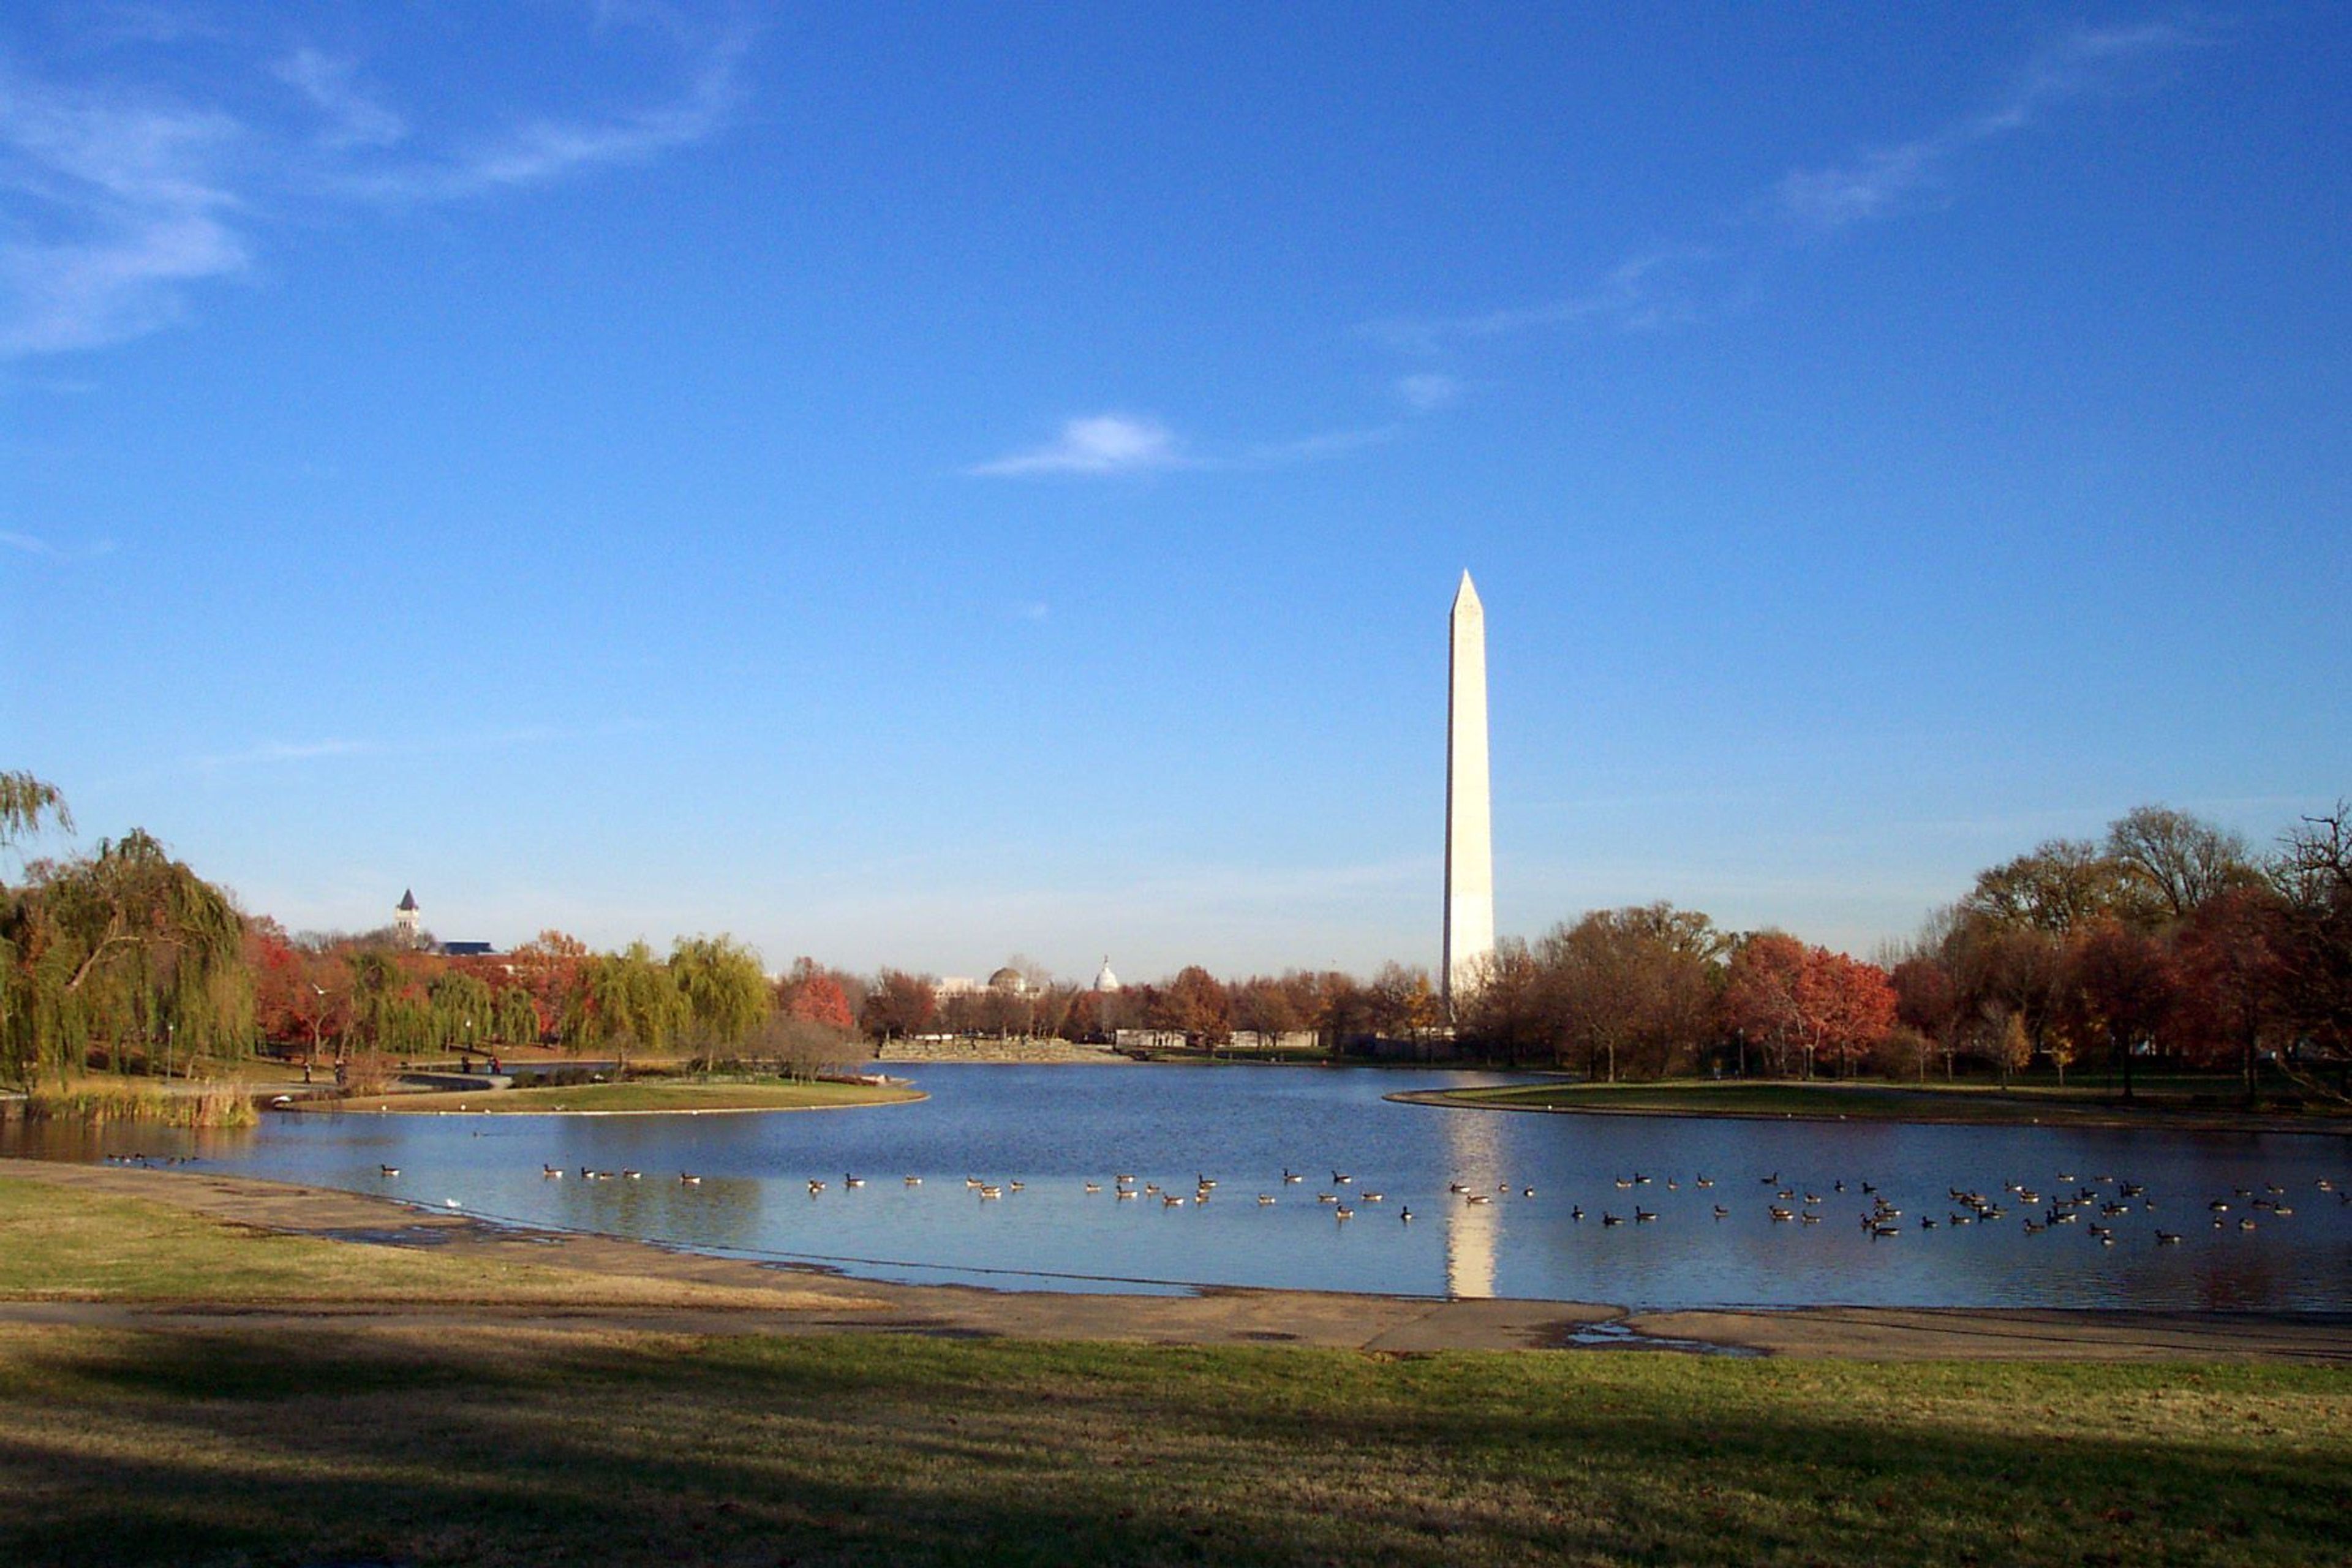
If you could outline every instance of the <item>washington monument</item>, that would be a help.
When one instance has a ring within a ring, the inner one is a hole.
[[[1484,610],[1466,569],[1452,607],[1446,803],[1445,902],[1442,989],[1449,1018],[1460,998],[1477,984],[1480,964],[1495,946]]]

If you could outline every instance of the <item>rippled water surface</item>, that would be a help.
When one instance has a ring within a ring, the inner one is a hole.
[[[927,1066],[911,1071],[929,1100],[908,1105],[814,1112],[652,1117],[272,1115],[250,1131],[13,1129],[14,1151],[91,1160],[110,1153],[195,1154],[210,1168],[388,1195],[489,1217],[833,1267],[861,1277],[1075,1290],[1168,1289],[1213,1283],[1412,1294],[1554,1298],[1662,1308],[1805,1302],[2352,1310],[2352,1142],[2339,1137],[1579,1116],[1442,1110],[1385,1101],[1396,1090],[1506,1080],[1478,1073],[1277,1068]],[[2123,1183],[2146,1186],[2126,1212],[2026,1231],[2056,1194],[2090,1187],[2101,1203],[2121,1203]],[[1952,1225],[1954,1186],[2005,1201],[2001,1221]],[[1189,1201],[1113,1197],[1119,1173]],[[1876,1197],[1903,1211],[1879,1237],[1859,1222]],[[582,1181],[581,1167],[641,1171],[639,1180]],[[1811,1194],[1820,1223],[1772,1219],[1772,1205],[1801,1214]],[[979,1198],[967,1177],[1003,1186],[1001,1199]],[[1191,1201],[1202,1175],[1217,1182],[1208,1204]]]

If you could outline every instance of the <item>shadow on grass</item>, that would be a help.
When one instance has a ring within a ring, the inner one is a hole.
[[[878,1338],[676,1340],[467,1334],[443,1344],[355,1335],[289,1342],[261,1335],[50,1331],[0,1338],[0,1562],[78,1563],[1782,1563],[1861,1561],[2262,1563],[2338,1561],[2352,1504],[2352,1374],[2283,1368],[1833,1367],[1635,1356],[1444,1356],[1392,1363],[1336,1352],[950,1343]]]

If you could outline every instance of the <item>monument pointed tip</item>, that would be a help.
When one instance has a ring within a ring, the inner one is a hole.
[[[1475,605],[1479,603],[1479,597],[1470,573],[1465,569],[1463,573],[1457,591],[1455,604],[1459,605],[1466,604]]]

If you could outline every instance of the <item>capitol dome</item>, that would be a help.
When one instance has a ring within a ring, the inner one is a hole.
[[[1111,968],[1108,956],[1106,956],[1093,982],[1092,989],[1097,992],[1106,993],[1116,992],[1121,989],[1120,984]]]

